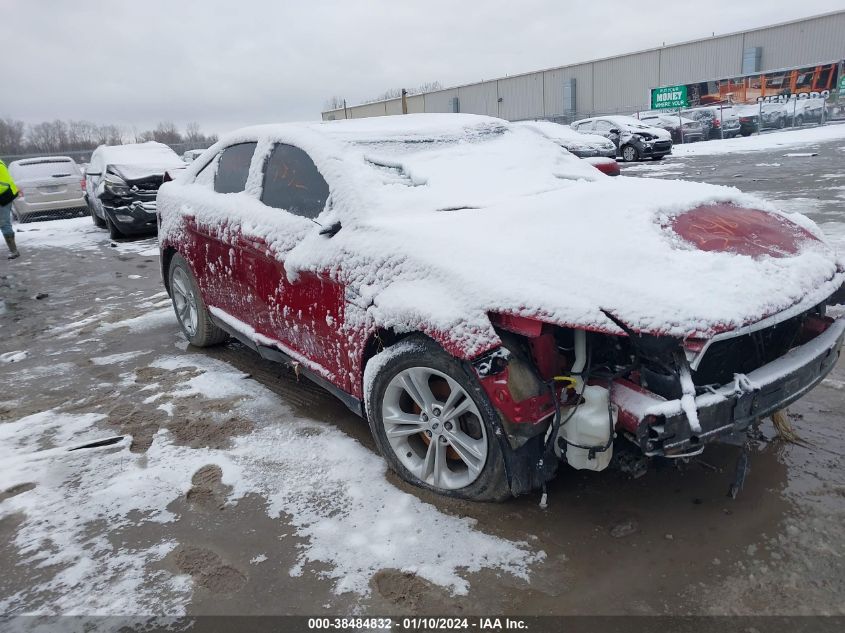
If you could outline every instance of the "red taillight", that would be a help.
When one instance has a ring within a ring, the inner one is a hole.
[[[608,176],[616,176],[620,175],[620,169],[616,160],[608,157],[596,157],[584,159],[597,169]]]
[[[86,181],[84,178],[80,180],[81,189],[83,192],[87,191],[87,186]]]
[[[720,127],[721,123],[719,119],[713,119],[713,127]]]
[[[607,175],[612,176],[618,176],[620,173],[620,169],[618,163],[614,161],[600,163],[596,166],[599,170]]]

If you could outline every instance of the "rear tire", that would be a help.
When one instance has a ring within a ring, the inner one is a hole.
[[[625,162],[634,162],[639,160],[639,152],[635,146],[629,145],[624,145],[621,150],[621,156]]]
[[[212,322],[206,305],[203,300],[193,273],[187,261],[180,254],[174,254],[171,260],[168,272],[168,280],[171,298],[179,325],[191,345],[198,347],[206,347],[221,343],[228,338],[228,334]]]
[[[391,469],[410,484],[444,495],[475,501],[500,501],[510,496],[499,433],[500,429],[498,415],[475,376],[466,371],[463,364],[430,340],[421,336],[412,336],[401,341],[370,360],[365,369],[365,409],[375,443]]]

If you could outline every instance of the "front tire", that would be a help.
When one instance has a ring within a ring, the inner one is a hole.
[[[172,258],[168,272],[168,278],[171,298],[178,322],[190,344],[196,347],[206,347],[220,343],[227,339],[228,335],[212,322],[206,306],[199,291],[195,278],[186,260],[180,254],[175,254]]]
[[[105,224],[108,229],[109,233],[109,237],[113,240],[121,239],[126,236],[119,230],[108,216],[106,216]]]
[[[477,501],[499,501],[510,496],[499,433],[498,415],[474,375],[469,374],[461,363],[424,336],[413,336],[403,340],[371,359],[365,369],[365,406],[372,434],[379,450],[392,470],[408,483],[448,496]]]
[[[634,162],[639,160],[639,153],[635,146],[630,145],[626,145],[622,147],[621,155],[624,161],[627,162]]]

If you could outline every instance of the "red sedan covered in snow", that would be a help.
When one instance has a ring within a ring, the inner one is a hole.
[[[158,191],[162,275],[185,337],[195,346],[208,346],[233,336],[269,359],[294,365],[368,420],[376,443],[391,468],[413,484],[465,499],[497,499],[535,489],[552,477],[559,463],[596,471],[614,465],[639,474],[651,456],[674,458],[698,454],[711,441],[735,442],[762,419],[806,393],[826,375],[838,358],[845,322],[826,316],[826,306],[845,279],[845,269],[813,223],[732,189],[687,182],[607,177],[535,131],[496,119],[466,115],[409,115],[400,117],[248,128],[229,134]]]

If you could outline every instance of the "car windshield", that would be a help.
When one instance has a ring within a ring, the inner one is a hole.
[[[647,123],[633,117],[621,117],[621,116],[606,119],[615,125],[625,127],[639,129],[645,129],[651,126]]]
[[[484,129],[473,128],[458,136],[425,136],[358,140],[353,143],[359,149],[370,176],[381,186],[369,187],[361,193],[372,199],[370,207],[376,212],[381,208],[395,216],[399,211],[453,209],[466,207],[479,208],[517,196],[534,195],[568,186],[579,180],[594,180],[603,176],[590,165],[573,156],[554,141],[524,126],[497,126]]]

